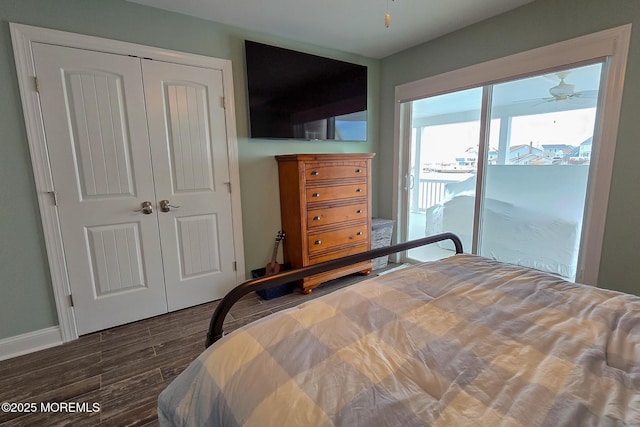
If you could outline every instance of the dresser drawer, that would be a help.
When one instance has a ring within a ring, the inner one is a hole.
[[[307,188],[305,191],[308,204],[309,203],[323,202],[360,197],[366,197],[368,187],[366,183],[360,183],[362,184],[340,185],[336,186],[318,187]]]
[[[309,264],[315,264],[335,259],[346,256],[360,253],[364,252],[368,250],[368,246],[365,242],[364,244],[360,244],[347,248],[329,252],[330,253],[321,254],[309,257]]]
[[[320,180],[347,179],[352,178],[365,178],[367,175],[367,171],[366,162],[353,162],[349,164],[342,164],[344,163],[335,164],[327,163],[307,162],[305,165],[305,178],[308,182],[312,182]]]
[[[368,222],[364,221],[361,224],[336,230],[332,230],[318,233],[308,233],[308,244],[309,254],[319,252],[344,245],[362,242],[367,242],[369,233],[367,228]]]
[[[341,206],[326,207],[314,209],[309,209],[307,212],[307,227],[312,228],[320,226],[339,223],[367,218],[367,202],[360,203]]]

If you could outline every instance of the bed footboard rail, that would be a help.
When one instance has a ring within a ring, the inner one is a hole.
[[[295,270],[285,271],[275,275],[263,277],[247,281],[233,288],[218,304],[211,319],[205,346],[208,347],[224,336],[223,327],[224,319],[233,305],[241,298],[248,293],[303,279],[303,278],[361,262],[426,245],[446,240],[451,240],[455,247],[456,254],[463,253],[462,241],[454,233],[442,233],[439,234],[376,249],[312,265]]]

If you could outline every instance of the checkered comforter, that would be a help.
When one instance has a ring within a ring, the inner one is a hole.
[[[640,297],[564,282],[552,276],[469,255],[458,255],[448,259],[408,268],[360,283],[251,324],[227,336],[207,350],[159,396],[159,417],[162,425],[191,426],[465,426],[525,426],[640,425]]]

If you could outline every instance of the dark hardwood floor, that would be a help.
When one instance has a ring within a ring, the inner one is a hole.
[[[160,392],[193,360],[204,350],[204,343],[209,321],[217,302],[213,302],[83,336],[77,340],[52,348],[0,362],[0,402],[35,403],[38,409],[36,413],[9,413],[0,411],[0,425],[5,426],[130,426],[157,426],[157,398]],[[368,277],[353,275],[326,283],[306,296],[299,292],[269,300],[262,300],[254,293],[247,295],[233,307],[225,322],[225,331],[229,332],[259,318],[331,292]],[[41,402],[74,402],[94,410],[93,404],[100,405],[97,412],[39,412]],[[389,264],[388,269],[395,265]]]

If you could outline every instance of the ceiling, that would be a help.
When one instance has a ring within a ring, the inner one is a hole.
[[[171,0],[128,0],[133,2],[210,20],[233,26],[374,58],[382,58],[416,45],[531,2],[534,0],[351,0],[347,1],[329,0]],[[388,2],[391,19],[390,28],[385,28],[384,19]]]

